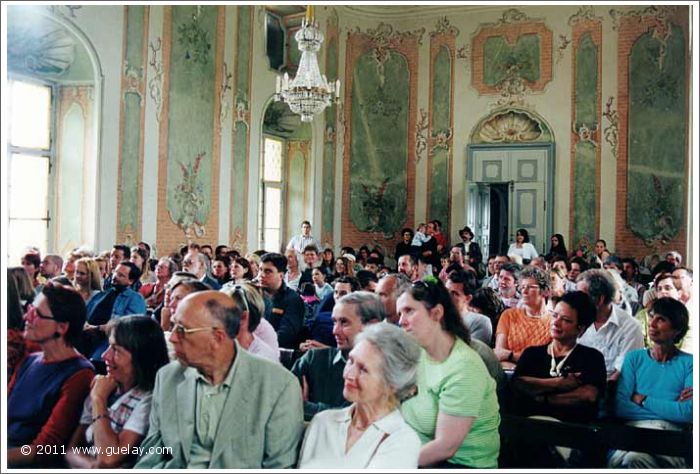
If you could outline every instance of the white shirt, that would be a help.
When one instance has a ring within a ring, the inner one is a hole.
[[[320,252],[323,250],[319,242],[312,236],[296,235],[291,239],[286,248],[287,250],[292,249],[296,250],[299,254],[303,254],[304,248],[309,245],[315,245],[318,251]]]
[[[259,338],[254,336],[253,337],[253,341],[247,350],[249,353],[268,360],[275,362],[279,362],[279,349],[274,350],[268,345]]]
[[[515,243],[511,244],[508,250],[507,255],[509,256],[513,254],[519,256],[523,259],[527,259],[531,260],[538,257],[538,253],[535,248],[532,244],[528,242],[524,242],[521,248],[518,248]]]
[[[279,360],[279,347],[277,334],[273,326],[261,315],[261,318],[260,322],[253,333],[255,339],[259,339],[272,350],[277,353],[277,360]]]
[[[608,376],[616,370],[620,372],[625,354],[631,350],[644,347],[644,335],[641,325],[632,316],[613,305],[611,314],[606,323],[597,330],[593,322],[577,341],[582,344],[597,349],[603,354]]]
[[[300,455],[299,469],[416,469],[421,445],[419,437],[404,420],[398,408],[371,424],[346,454],[345,450],[353,405],[347,408],[326,410],[315,415],[306,431]]]

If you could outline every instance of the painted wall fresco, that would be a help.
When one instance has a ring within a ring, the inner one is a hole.
[[[230,245],[243,251],[247,251],[247,240],[246,236],[247,222],[248,190],[248,171],[250,128],[250,80],[252,61],[251,55],[252,45],[252,23],[253,7],[241,5],[237,7],[237,30],[236,35],[234,84],[236,111],[236,117],[234,121],[231,188],[231,230]]]
[[[378,63],[373,53],[362,54],[353,70],[352,101],[352,129],[349,200],[351,221],[360,231],[390,234],[398,230],[406,219],[407,196],[406,192],[408,143],[409,71],[406,59],[400,54],[388,49],[382,63]]]
[[[146,56],[144,51],[147,20],[148,7],[134,5],[125,7],[126,13],[125,50],[123,64],[121,116],[121,142],[119,170],[117,241],[129,244],[137,243],[141,239],[142,183],[143,141],[142,132],[144,127],[143,118],[144,103],[145,64]]]
[[[627,225],[634,234],[645,240],[669,240],[677,236],[684,222],[685,210],[685,178],[687,93],[686,74],[686,40],[680,27],[672,24],[665,38],[660,38],[652,32],[644,33],[632,47],[629,64],[631,79],[629,85],[629,131],[627,217]]]
[[[173,35],[170,62],[168,129],[167,209],[172,220],[185,234],[188,239],[203,236],[212,205],[212,162],[215,121],[214,99],[218,92],[215,86],[215,47],[217,16],[217,7],[174,6],[172,10]]]
[[[571,221],[571,240],[569,245],[575,248],[581,245],[588,246],[598,238],[599,199],[598,195],[599,183],[599,102],[600,81],[599,72],[599,51],[593,39],[590,31],[582,34],[578,43],[574,49],[575,72],[574,83],[574,111],[572,136],[573,152],[572,198],[573,217]]]
[[[498,94],[506,98],[514,95],[514,89],[523,94],[526,90],[541,91],[552,79],[552,58],[553,48],[552,31],[541,21],[529,18],[526,14],[516,9],[505,10],[498,22],[482,25],[472,41],[472,85],[482,94]]]
[[[431,137],[429,154],[430,158],[428,219],[440,219],[444,229],[449,229],[450,207],[450,168],[452,127],[452,93],[453,63],[452,53],[447,45],[441,45],[433,60],[431,94]],[[439,137],[443,137],[441,141]]]
[[[325,127],[323,153],[321,225],[320,237],[322,246],[333,246],[333,231],[335,196],[335,170],[337,135],[337,107],[334,103],[324,111]],[[328,40],[326,54],[326,76],[331,83],[338,78],[338,40],[337,23],[330,20],[327,23]]]

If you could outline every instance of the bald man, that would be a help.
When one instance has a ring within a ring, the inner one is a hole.
[[[158,372],[154,389],[149,432],[141,446],[143,455],[136,464],[135,468],[256,469],[267,468],[278,469],[296,466],[298,446],[303,432],[303,407],[300,387],[293,375],[279,365],[248,354],[236,341],[244,308],[226,294],[214,291],[203,291],[188,295],[179,304],[173,317],[173,327],[170,337],[177,359]]]

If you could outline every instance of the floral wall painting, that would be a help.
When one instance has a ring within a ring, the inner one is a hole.
[[[686,40],[681,28],[675,25],[670,28],[664,42],[659,41],[651,31],[640,36],[632,48],[630,56],[630,76],[636,79],[629,83],[629,114],[628,167],[627,226],[636,235],[646,241],[668,241],[677,236],[684,220],[685,206],[686,109],[688,103],[686,77]],[[656,117],[651,122],[647,117]]]
[[[167,209],[171,219],[189,239],[203,236],[212,204],[212,163],[214,134],[218,124],[218,115],[215,121],[215,107],[218,103],[219,92],[216,87],[216,79],[214,48],[209,42],[216,34],[218,9],[214,7],[188,6],[174,6],[172,10],[173,39],[170,54],[170,71],[168,125],[168,144]]]
[[[376,57],[372,52],[362,55],[357,62],[354,71],[352,98],[352,131],[350,173],[350,219],[360,231],[391,234],[401,227],[406,219],[406,194],[408,138],[409,69],[404,56],[388,49],[379,69]]]

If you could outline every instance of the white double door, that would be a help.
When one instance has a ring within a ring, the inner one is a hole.
[[[551,219],[547,219],[548,205],[547,201],[549,181],[550,153],[548,148],[505,148],[501,149],[473,149],[471,155],[470,178],[468,182],[467,222],[475,233],[475,238],[487,254],[490,240],[496,233],[492,227],[494,220],[491,215],[492,188],[507,188],[507,212],[500,215],[507,220],[508,242],[514,242],[516,230],[522,228],[528,231],[531,242],[539,253],[545,253]],[[503,222],[498,222],[499,230],[503,229]]]

